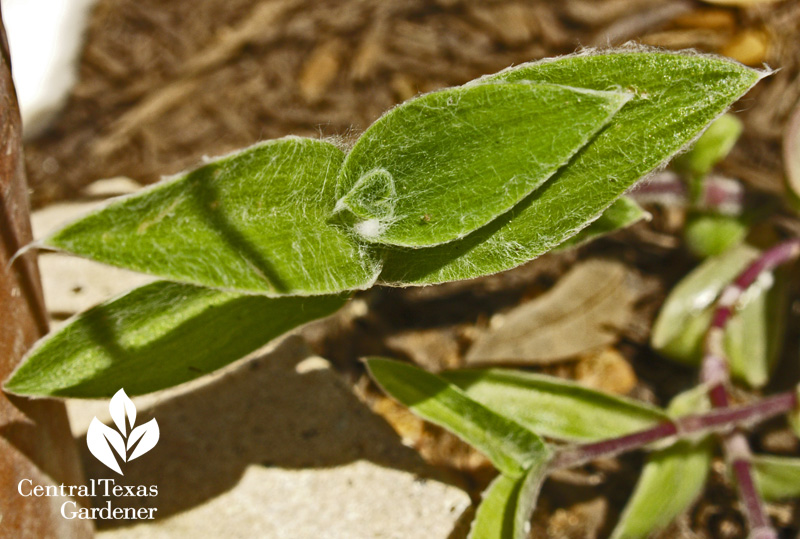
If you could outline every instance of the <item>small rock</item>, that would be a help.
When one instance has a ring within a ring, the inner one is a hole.
[[[637,383],[637,377],[629,362],[615,348],[606,348],[601,351],[583,356],[576,366],[575,377],[578,382],[598,390],[624,395],[633,390]]]
[[[766,33],[760,30],[747,30],[735,36],[720,50],[720,54],[734,59],[746,65],[753,66],[759,66],[763,64],[767,54],[769,43],[768,37]]]
[[[608,501],[604,498],[597,498],[583,503],[578,503],[567,509],[560,509],[556,510],[550,520],[547,530],[547,536],[560,539],[592,539],[598,536],[607,516],[608,510]]]
[[[409,331],[392,335],[386,339],[386,346],[395,352],[409,357],[413,362],[427,370],[436,372],[447,369],[459,368],[462,364],[458,336],[455,330],[447,329],[432,329]]]
[[[303,67],[299,77],[300,94],[309,102],[316,102],[322,98],[330,85],[336,77],[340,67],[341,55],[344,45],[340,40],[330,40],[317,47],[312,53]]]

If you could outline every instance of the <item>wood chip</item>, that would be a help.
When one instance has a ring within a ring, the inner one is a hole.
[[[309,102],[319,101],[324,95],[339,71],[341,63],[341,55],[344,45],[341,41],[334,39],[321,44],[314,50],[304,65],[299,78],[300,91],[305,100]]]
[[[573,268],[547,293],[504,314],[494,317],[490,328],[473,346],[466,356],[467,364],[502,363],[525,364],[548,364],[570,358],[595,349],[611,345],[616,342],[621,329],[628,325],[633,313],[633,307],[640,291],[640,278],[620,262],[600,259],[590,259]]]

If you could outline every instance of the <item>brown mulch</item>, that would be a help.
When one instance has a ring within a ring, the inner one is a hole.
[[[204,155],[218,155],[262,140],[291,134],[353,137],[390,107],[419,93],[458,84],[513,64],[575,51],[579,47],[615,46],[631,41],[673,49],[691,48],[730,56],[751,65],[781,68],[736,105],[746,133],[721,168],[767,198],[784,192],[780,146],[785,120],[800,96],[800,2],[793,0],[744,8],[728,8],[691,0],[624,0],[496,1],[437,0],[207,0],[203,2],[144,0],[100,0],[91,20],[78,84],[65,110],[48,132],[25,146],[28,174],[35,206],[78,195],[81,188],[96,179],[124,175],[145,183],[198,164]],[[427,460],[463,471],[477,494],[490,478],[485,461],[439,430],[421,426],[366,385],[356,358],[369,354],[392,354],[410,359],[424,347],[431,359],[457,363],[471,344],[475,329],[485,327],[493,315],[542,294],[579,259],[600,255],[625,261],[650,283],[645,299],[637,307],[637,322],[624,330],[618,348],[635,370],[634,396],[661,404],[694,380],[695,372],[657,360],[647,346],[649,327],[665,294],[695,263],[681,247],[679,235],[683,217],[663,212],[650,224],[642,224],[576,252],[551,255],[513,271],[472,282],[409,290],[374,289],[361,297],[369,306],[367,317],[318,337],[315,347],[359,383],[367,401],[398,429],[416,433],[418,446]],[[573,476],[557,478],[546,485],[533,527],[543,537],[587,537],[608,534],[634,484],[643,456],[635,455],[611,462],[597,463]],[[744,530],[734,492],[718,464],[703,499],[664,533],[663,537],[743,537]],[[770,512],[787,535],[800,531],[798,504],[770,504]],[[781,427],[769,424],[755,437],[759,448],[797,455],[797,444],[780,449]],[[587,360],[580,358],[544,372],[577,378]],[[789,322],[797,328],[797,313]]]
[[[800,26],[800,3],[793,1],[744,9],[729,9],[687,0],[595,0],[470,2],[462,0],[270,0],[215,0],[200,2],[161,2],[157,0],[101,0],[93,15],[80,68],[80,81],[63,115],[46,135],[26,146],[28,174],[35,205],[75,195],[79,188],[97,179],[121,175],[148,182],[197,164],[203,155],[217,155],[265,139],[288,135],[345,135],[362,130],[388,108],[420,92],[461,83],[512,64],[570,52],[581,46],[614,46],[630,40],[670,48],[691,48],[730,55],[755,66],[765,62],[782,70],[762,83],[738,106],[747,124],[746,139],[727,164],[730,171],[766,191],[781,191],[779,141],[788,112],[800,94],[800,64],[796,36]]]

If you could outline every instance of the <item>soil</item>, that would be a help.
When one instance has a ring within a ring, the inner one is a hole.
[[[730,56],[750,65],[781,67],[737,104],[736,109],[745,124],[744,136],[720,171],[745,181],[750,199],[775,211],[750,237],[757,244],[768,244],[781,234],[800,231],[798,221],[787,208],[780,148],[785,121],[800,96],[800,2],[749,2],[749,7],[730,7],[688,0],[592,0],[471,2],[463,0],[208,0],[204,2],[161,2],[157,0],[100,0],[91,20],[78,83],[66,109],[47,133],[26,145],[27,170],[35,206],[77,196],[82,187],[99,178],[127,176],[146,184],[199,163],[204,155],[217,155],[266,139],[291,134],[353,138],[385,110],[415,94],[458,84],[513,64],[575,51],[578,47],[609,47],[631,41],[673,49],[691,48]],[[433,370],[460,366],[475,337],[497,314],[538,297],[583,259],[603,257],[623,261],[637,277],[636,301],[628,323],[618,328],[618,337],[608,349],[530,368],[572,378],[660,404],[695,382],[696,372],[661,360],[647,346],[651,323],[668,290],[696,264],[684,247],[680,234],[685,216],[681,209],[654,209],[655,218],[573,252],[548,255],[515,270],[480,280],[421,289],[374,289],[361,295],[365,315],[309,336],[316,349],[350,379],[359,394],[403,436],[412,439],[425,459],[460,473],[476,499],[494,473],[484,458],[442,431],[422,423],[380,395],[365,378],[358,357],[379,353],[415,361]],[[611,530],[637,478],[644,456],[633,455],[555,477],[546,484],[532,529],[537,537],[602,537]],[[694,508],[662,533],[661,537],[744,537],[745,532],[734,492],[718,458],[710,484]],[[763,427],[750,438],[757,449],[798,456],[800,448],[780,422]],[[800,505],[771,503],[769,511],[787,538],[800,532]],[[798,380],[796,336],[789,338],[776,380]],[[798,328],[798,312],[792,312],[788,327]]]

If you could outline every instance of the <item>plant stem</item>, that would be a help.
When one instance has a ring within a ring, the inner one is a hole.
[[[740,274],[732,283],[725,287],[717,300],[711,324],[704,340],[704,356],[701,369],[701,380],[710,386],[709,399],[714,407],[720,409],[729,409],[730,401],[727,390],[730,379],[730,373],[724,347],[724,333],[728,322],[734,313],[744,291],[756,281],[763,273],[773,271],[776,267],[791,261],[800,254],[800,238],[795,238],[785,241],[766,251]],[[738,486],[739,494],[751,532],[751,537],[762,539],[776,538],[777,534],[772,527],[754,483],[752,469],[750,463],[751,453],[748,442],[741,430],[737,429],[726,434],[723,440],[724,449],[734,474]]]
[[[653,442],[674,437],[681,439],[700,436],[712,433],[731,432],[737,427],[759,423],[776,416],[787,413],[798,406],[798,392],[794,390],[765,398],[745,406],[718,408],[702,414],[694,414],[663,422],[649,428],[616,438],[566,447],[557,452],[550,464],[551,469],[568,468],[581,465],[601,457],[611,457],[634,450],[643,448]]]

